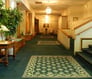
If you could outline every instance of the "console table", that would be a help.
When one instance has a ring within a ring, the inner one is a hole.
[[[0,57],[0,62],[3,62],[7,67],[8,63],[8,49],[13,47],[13,59],[15,59],[15,49],[14,42],[10,41],[0,41],[0,52],[1,54],[1,50],[4,49],[5,49],[5,55],[2,57]]]

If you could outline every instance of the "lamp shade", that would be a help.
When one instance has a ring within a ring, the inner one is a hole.
[[[0,27],[0,31],[9,31],[9,30],[6,26],[2,25]]]

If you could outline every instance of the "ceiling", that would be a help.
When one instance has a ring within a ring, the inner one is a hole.
[[[52,14],[61,14],[62,11],[72,6],[76,6],[83,5],[90,0],[28,0],[31,6],[34,10],[36,13],[41,14],[45,14],[45,10],[48,5],[52,10]]]

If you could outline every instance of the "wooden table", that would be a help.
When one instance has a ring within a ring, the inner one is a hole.
[[[0,62],[3,62],[7,67],[8,63],[8,52],[9,48],[13,48],[13,56],[12,54],[14,60],[15,58],[15,47],[14,49],[15,45],[14,47],[14,42],[10,41],[0,41],[0,52],[1,54],[1,49],[5,49],[5,53],[4,57],[2,57],[0,58]]]

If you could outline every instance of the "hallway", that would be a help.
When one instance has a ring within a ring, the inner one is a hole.
[[[37,43],[40,39],[41,42],[41,40],[46,41],[55,41],[57,40],[56,37],[52,38],[41,38],[40,36],[36,36],[35,38],[29,41],[27,41],[25,46],[21,49],[19,50],[21,51],[17,52],[16,60],[13,60],[12,57],[9,57],[9,63],[8,67],[5,67],[1,62],[0,65],[0,79],[28,79],[26,78],[22,78],[22,76],[24,72],[29,60],[31,56],[38,55],[47,55],[51,56],[49,55],[53,56],[51,55],[56,56],[73,56],[73,52],[71,50],[67,50],[61,45],[37,45]],[[92,71],[90,70],[91,66],[90,65],[84,64],[85,63],[81,60],[78,59],[80,58],[75,57],[75,60],[76,58],[78,62],[79,60],[79,62],[83,67],[84,68],[92,75]],[[39,78],[33,78],[36,79],[41,79]],[[41,78],[44,79],[48,79],[46,78]],[[51,78],[54,79],[58,79],[56,78]],[[58,78],[61,79],[65,79],[63,78]],[[72,78],[67,78],[70,79]],[[77,79],[79,78],[74,78]],[[89,66],[89,68],[87,67]],[[33,79],[32,77],[31,79]]]

